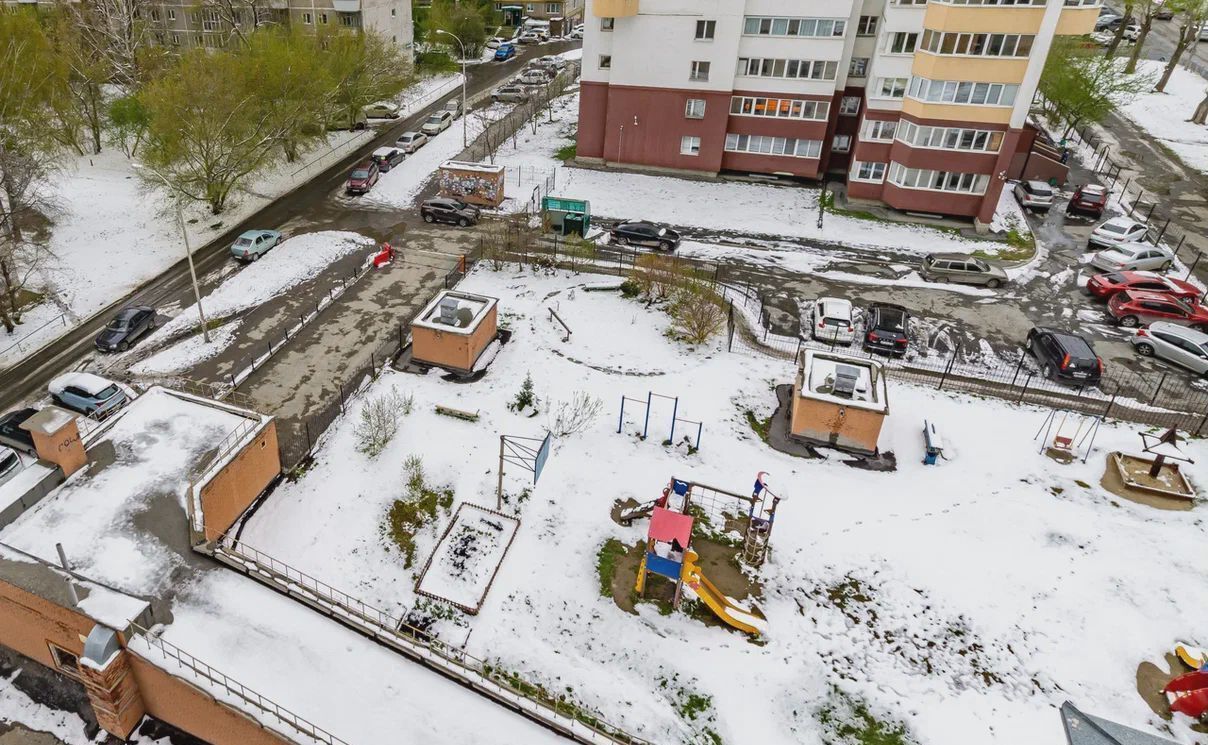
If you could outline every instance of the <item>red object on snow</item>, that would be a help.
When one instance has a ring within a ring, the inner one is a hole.
[[[392,263],[395,255],[395,251],[389,243],[383,243],[379,252],[373,256],[372,262],[375,268],[380,268],[388,264]]]
[[[1179,676],[1170,681],[1163,689],[1169,700],[1171,710],[1198,719],[1208,713],[1208,670],[1199,670]]]

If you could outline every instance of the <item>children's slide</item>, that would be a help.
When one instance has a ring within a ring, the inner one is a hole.
[[[725,595],[704,576],[696,562],[697,554],[690,550],[685,558],[684,569],[684,582],[692,591],[716,616],[729,625],[746,633],[757,635],[766,634],[767,626],[766,620],[754,614],[735,600]]]

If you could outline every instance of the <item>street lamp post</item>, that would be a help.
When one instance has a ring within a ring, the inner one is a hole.
[[[179,192],[173,188],[166,178],[158,172],[141,164],[133,163],[134,167],[152,173],[164,183],[165,187],[175,194],[174,202],[177,219],[181,230],[189,270],[202,330],[203,340],[207,345],[211,341],[208,329],[208,324],[204,312],[198,282],[188,237],[186,223],[184,219]]]
[[[465,47],[460,38],[448,31],[441,29],[437,29],[435,33],[444,34],[453,38],[458,44],[461,51],[461,59],[463,79],[462,82],[462,106],[463,132],[463,148],[468,146],[468,142],[467,119],[468,115],[466,86],[467,82],[466,54]]]

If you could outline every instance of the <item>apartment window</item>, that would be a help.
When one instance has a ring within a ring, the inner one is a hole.
[[[950,55],[1019,57],[1028,57],[1036,37],[1032,35],[985,33],[945,33],[925,29],[919,49],[935,54]]]
[[[928,0],[892,0],[892,4],[898,6],[925,6],[927,1]]]
[[[700,152],[701,138],[696,136],[682,136],[681,141],[680,155],[698,156]]]
[[[703,99],[688,99],[686,103],[685,112],[685,117],[692,119],[703,119],[706,107],[706,101]]]
[[[194,26],[200,25],[201,19],[199,12],[192,12],[188,15],[190,23]]]
[[[78,656],[71,652],[53,643],[47,642],[56,668],[65,673],[73,677],[80,677]]]
[[[810,140],[791,138],[728,133],[726,137],[725,151],[740,152],[806,158],[820,158],[822,142],[818,140]]]
[[[780,98],[753,97],[736,96],[732,98],[730,113],[734,115],[784,118],[810,120],[826,120],[829,115],[829,102],[821,101]]]
[[[898,122],[887,120],[866,120],[865,125],[865,132],[862,139],[873,141],[888,142],[893,140],[897,129]]]
[[[220,19],[217,11],[206,11],[203,16],[202,27],[203,31],[214,31],[219,29],[220,25]]]
[[[600,19],[600,25],[601,31],[610,32],[614,30],[615,18],[611,17],[605,17]]]
[[[874,89],[879,97],[886,98],[902,98],[906,91],[909,80],[906,78],[879,78],[877,84]]]
[[[320,13],[319,18],[320,24],[328,24],[328,17],[326,13]]]
[[[343,26],[352,27],[356,25],[355,21],[356,17],[350,14],[340,15],[340,21]]]
[[[177,17],[175,9],[169,8],[167,11],[167,19],[170,21],[175,21]]]
[[[987,174],[960,173],[926,169],[909,168],[892,161],[889,170],[889,181],[903,188],[974,194],[984,194],[990,179]]]
[[[921,101],[947,103],[999,106],[1009,106],[1013,104],[1018,90],[1018,85],[994,83],[978,83],[966,81],[938,81],[914,76],[910,81],[908,93],[911,97]]]
[[[391,11],[391,15],[392,17],[396,17],[396,13],[397,9],[396,8],[392,8]]]
[[[852,57],[849,67],[849,76],[861,78],[866,77],[869,62],[869,58],[857,57]]]
[[[533,3],[527,3],[525,7],[526,12],[530,13],[534,12],[535,8],[535,4]]]
[[[771,17],[745,16],[743,31],[744,35],[759,35],[831,38],[844,36],[846,28],[846,20],[840,19]]]
[[[690,72],[690,80],[697,81],[707,81],[709,78],[710,66],[710,62],[706,61],[692,61]]]
[[[611,55],[599,55],[598,62],[598,68],[604,70],[611,68]]]
[[[911,54],[916,50],[919,34],[912,32],[895,32],[888,35],[888,42],[886,48],[887,53],[896,54]]]
[[[697,20],[695,27],[695,40],[713,40],[715,36],[716,21],[712,20]]]
[[[180,34],[173,33],[171,36],[171,43],[175,46],[180,46],[181,42]]]
[[[561,7],[562,6],[558,3],[551,2],[546,4],[546,13],[556,13],[560,11]]]
[[[933,0],[933,1],[951,5],[975,5],[1006,6],[1030,6],[1035,5],[1042,6],[1046,4],[1047,0]]]
[[[852,180],[879,183],[884,180],[886,168],[886,163],[882,162],[866,162],[858,161],[854,163],[851,173]]]
[[[860,16],[857,27],[857,36],[875,36],[878,22],[878,16]]]
[[[1004,136],[1002,131],[952,127],[939,127],[919,125],[904,119],[897,131],[897,139],[914,147],[981,152],[999,152]]]
[[[304,24],[308,25],[312,24],[312,14],[308,12],[304,12],[302,15],[302,19]]]
[[[784,78],[802,78],[820,80],[836,80],[838,62],[833,61],[811,60],[795,60],[760,58],[739,58],[737,74],[746,76]]]
[[[845,96],[841,98],[839,110],[840,115],[849,116],[855,116],[858,112],[860,108],[861,98],[858,96]]]
[[[838,134],[834,136],[832,144],[832,151],[838,153],[846,153],[850,151],[852,139],[850,135]]]
[[[150,14],[151,20],[157,22],[160,20],[160,15],[158,9],[151,9]]]

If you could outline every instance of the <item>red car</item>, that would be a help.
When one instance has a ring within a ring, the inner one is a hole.
[[[1078,187],[1071,198],[1066,210],[1067,215],[1072,215],[1076,213],[1088,215],[1096,219],[1101,217],[1106,206],[1108,195],[1107,189],[1101,185],[1087,184]]]
[[[1121,326],[1134,327],[1155,321],[1164,321],[1194,327],[1200,330],[1208,330],[1208,307],[1179,299],[1168,294],[1130,290],[1125,290],[1112,296],[1108,303],[1108,310]]]
[[[361,163],[354,167],[347,181],[346,190],[347,194],[365,194],[376,184],[380,177],[380,170],[378,165],[373,159]]]
[[[1188,282],[1145,271],[1125,271],[1094,275],[1087,281],[1086,288],[1090,294],[1096,297],[1106,299],[1116,294],[1127,290],[1159,293],[1174,296],[1187,301],[1196,301],[1201,293],[1197,287]]]

